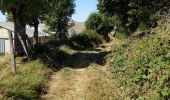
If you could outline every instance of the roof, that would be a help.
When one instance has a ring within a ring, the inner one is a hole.
[[[15,32],[14,31],[14,23],[12,22],[0,22],[0,26],[10,30],[11,31]],[[48,34],[43,31],[46,29],[44,24],[40,24],[39,27],[39,36],[48,36]],[[34,28],[27,26],[26,29],[26,33],[29,37],[33,37],[34,33]]]
[[[74,22],[74,25],[68,29],[71,30],[75,30],[76,33],[82,33],[80,32],[84,31],[85,27],[84,22]]]

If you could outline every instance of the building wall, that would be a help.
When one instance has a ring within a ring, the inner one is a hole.
[[[4,39],[5,41],[5,52],[3,53],[7,54],[10,54],[10,44],[9,37],[8,30],[1,28],[0,29],[0,39]],[[41,43],[45,43],[46,42],[46,38],[48,37],[44,36],[40,36],[38,41]],[[32,40],[34,39],[30,38],[31,42],[34,42]],[[14,33],[12,34],[14,35]],[[15,36],[13,36],[13,37],[14,37]]]
[[[10,43],[9,39],[7,40],[5,40],[5,54],[10,54]]]
[[[9,38],[8,33],[8,31],[6,29],[0,28],[0,38],[3,38],[8,39]]]
[[[10,53],[10,49],[9,36],[7,35],[9,35],[7,30],[2,28],[0,28],[0,39],[3,39],[5,42],[4,41],[5,45],[5,52],[3,53],[8,54]]]

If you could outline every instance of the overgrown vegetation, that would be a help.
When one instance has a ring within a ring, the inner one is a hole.
[[[48,27],[50,31],[55,32],[55,39],[57,39],[59,36],[59,39],[64,39],[67,33],[69,27],[70,27],[68,23],[70,20],[72,15],[73,15],[75,11],[74,7],[75,9],[75,0],[65,0],[59,1],[49,0],[47,4],[45,4],[49,6],[45,8],[48,10],[46,10],[47,12],[44,17],[44,15],[43,14],[44,19],[43,20]],[[57,36],[58,34],[58,37]]]
[[[169,17],[169,11],[170,5],[169,1],[165,0],[160,1],[156,0],[144,1],[146,0],[109,0],[105,1],[103,0],[99,0],[98,7],[99,13],[109,16],[114,19],[115,26],[118,26],[116,30],[116,37],[122,38],[125,42],[121,45],[114,46],[112,53],[110,56],[110,64],[112,71],[113,75],[113,79],[117,80],[118,87],[120,90],[125,92],[125,99],[141,99],[156,100],[154,99],[166,100],[170,99],[170,85],[169,81],[170,77],[170,57],[169,59],[170,51],[170,36],[168,26],[167,28]],[[129,37],[126,39],[123,37]]]
[[[121,27],[125,34],[130,35],[134,32],[139,28],[144,28],[146,29],[153,28],[157,27],[157,21],[161,19],[159,18],[163,17],[164,20],[166,20],[170,6],[170,4],[168,0],[109,0],[105,1],[103,0],[99,0],[98,7],[99,12],[108,16],[115,18],[115,22],[118,27]]]
[[[169,19],[170,7],[169,0],[99,0],[98,7],[99,13],[92,13],[86,21],[86,30],[79,34],[75,34],[70,37],[66,36],[68,28],[73,24],[69,22],[71,17],[74,12],[74,6],[75,8],[74,0],[65,0],[61,1],[49,0],[37,0],[39,1],[29,0],[22,1],[16,0],[3,0],[0,4],[0,10],[5,14],[10,14],[14,21],[15,28],[14,43],[15,48],[10,47],[15,51],[15,55],[20,52],[25,52],[28,59],[32,58],[33,61],[17,64],[17,73],[15,74],[9,71],[10,68],[7,62],[9,59],[0,59],[0,72],[1,70],[0,79],[0,99],[12,99],[16,100],[21,99],[39,99],[38,95],[44,87],[49,77],[51,70],[46,67],[49,66],[61,71],[61,82],[58,83],[56,87],[59,91],[54,90],[56,96],[62,98],[71,99],[71,97],[66,98],[65,95],[69,95],[69,93],[75,95],[76,91],[81,92],[78,97],[82,95],[85,99],[108,99],[113,98],[118,99],[122,98],[131,99],[163,99],[167,100],[170,99],[170,34],[167,25]],[[68,46],[71,50],[75,47],[85,50],[97,45],[101,44],[106,40],[108,40],[108,34],[113,31],[115,37],[121,38],[124,42],[123,44],[117,43],[119,45],[114,45],[112,53],[109,58],[113,78],[116,82],[116,85],[112,85],[113,81],[105,72],[106,69],[97,70],[98,68],[91,69],[84,73],[83,70],[73,70],[76,69],[88,67],[93,63],[103,66],[105,63],[105,57],[109,52],[106,47],[104,52],[99,52],[100,50],[101,49],[93,48],[97,50],[88,51],[68,50],[70,49],[63,50],[60,48],[63,44]],[[49,40],[54,40],[43,44],[38,44],[38,26],[40,20],[48,25],[50,30],[56,33],[50,37]],[[34,27],[34,45],[29,46],[29,40],[26,31],[26,25],[31,23]],[[81,87],[81,84],[86,83],[86,88],[81,89],[77,89],[77,85]],[[118,93],[113,93],[116,86],[121,89]],[[119,98],[121,90],[122,91],[124,96]],[[84,76],[84,79],[80,79],[79,75]],[[71,67],[75,69],[63,68],[65,67]],[[64,84],[64,88],[59,86]],[[163,27],[160,29],[156,27]],[[162,29],[165,31],[162,33]],[[91,53],[93,52],[97,52],[99,53]],[[74,91],[68,91],[69,89]],[[30,56],[30,51],[32,52]]]
[[[90,65],[93,66],[87,70],[88,72],[87,77],[89,77],[90,78],[87,83],[87,88],[85,90],[85,94],[86,92],[85,98],[88,100],[95,100],[93,99],[98,100],[100,99],[105,100],[112,100],[121,99],[121,97],[119,97],[120,94],[115,87],[117,85],[112,81],[114,80],[109,79],[110,77],[110,73],[98,68],[94,65]]]
[[[86,30],[81,33],[80,34],[76,34],[72,35],[72,36],[69,41],[71,41],[69,42],[75,44],[79,46],[83,46],[87,47],[96,45],[100,44],[104,42],[104,37],[96,32],[97,31],[91,30]]]
[[[114,27],[112,26],[114,26],[114,22],[113,22],[112,18],[99,13],[91,13],[93,14],[89,15],[89,17],[85,23],[86,28],[89,30],[93,30],[100,34],[101,35],[105,36],[105,37],[112,31]]]
[[[8,63],[8,58],[5,59],[2,55],[1,59],[0,64],[1,62],[0,69],[0,73],[1,71],[0,78],[0,99],[7,100],[5,99],[19,100],[17,99],[29,100],[33,100],[38,99],[39,95],[42,91],[43,88],[45,88],[45,86],[49,78],[50,73],[51,73],[50,69],[47,69],[46,65],[43,64],[40,60],[32,61],[27,63],[19,64],[17,67],[17,74],[13,74],[10,69],[10,67]]]
[[[169,81],[170,77],[170,37],[169,33],[166,32],[166,33],[151,35],[144,37],[140,39],[131,40],[127,39],[122,45],[114,46],[112,53],[110,56],[110,60],[111,60],[110,66],[112,67],[113,78],[119,83],[118,87],[123,89],[123,91],[128,95],[124,96],[131,99],[163,99],[167,100],[170,99],[170,85]]]

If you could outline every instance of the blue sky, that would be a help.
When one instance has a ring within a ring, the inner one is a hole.
[[[97,11],[97,6],[96,8],[97,0],[76,0],[76,8],[74,9],[76,9],[75,13],[72,18],[73,18],[73,20],[81,22],[84,22],[88,17],[90,13]],[[0,12],[0,21],[5,21],[6,17],[5,19],[5,15],[4,17]]]
[[[73,16],[73,20],[82,22],[86,20],[88,17],[90,13],[97,11],[97,9],[96,5],[98,1],[96,0],[76,0],[76,11],[74,15]]]
[[[1,12],[0,14],[0,21],[5,21],[6,19],[6,17],[4,15],[3,16]]]

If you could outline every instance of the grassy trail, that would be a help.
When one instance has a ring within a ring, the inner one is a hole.
[[[111,77],[111,74],[108,69],[107,64],[105,64],[104,60],[111,49],[111,45],[116,44],[118,43],[114,42],[108,44],[104,44],[100,46],[97,46],[93,49],[95,50],[77,51],[71,52],[72,55],[71,58],[66,59],[65,63],[68,63],[63,67],[66,67],[61,70],[57,72],[53,75],[48,87],[47,94],[44,95],[40,98],[43,100],[114,100],[123,97],[119,94],[123,94],[119,90],[114,87],[116,87],[114,81]],[[65,48],[63,50],[68,51],[72,51]]]

